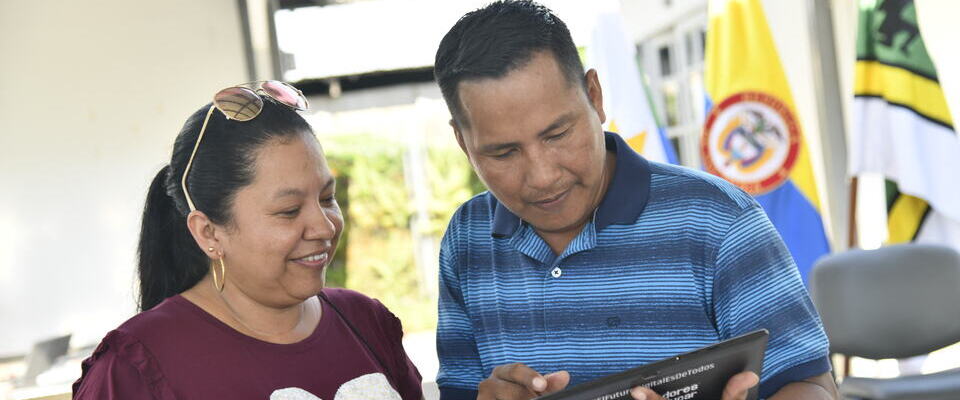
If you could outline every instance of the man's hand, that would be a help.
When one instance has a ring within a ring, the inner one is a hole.
[[[543,375],[521,363],[515,363],[496,367],[490,377],[480,383],[478,389],[478,400],[528,400],[532,398],[564,389],[569,382],[570,376],[565,370]]]
[[[725,388],[722,396],[722,400],[745,400],[747,395],[748,391],[759,383],[759,378],[755,373],[747,371],[733,376],[728,382]],[[663,398],[648,388],[642,387],[638,387],[631,390],[632,397],[636,400],[664,400]]]

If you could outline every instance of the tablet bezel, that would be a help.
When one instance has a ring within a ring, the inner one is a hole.
[[[683,370],[694,369],[712,360],[727,359],[731,357],[740,357],[744,365],[743,371],[731,372],[727,379],[740,372],[752,371],[760,376],[766,346],[769,334],[766,329],[760,329],[708,346],[689,352],[607,376],[557,392],[538,397],[534,400],[590,400],[603,399],[612,400],[622,398],[618,394],[637,386],[641,386]],[[758,399],[758,387],[754,387],[748,394],[747,400]],[[662,393],[654,388],[657,393]]]

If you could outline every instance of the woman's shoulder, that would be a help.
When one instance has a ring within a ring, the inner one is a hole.
[[[83,361],[81,378],[74,383],[74,392],[85,394],[75,398],[90,399],[142,398],[146,392],[157,398],[171,398],[161,365],[185,365],[182,356],[196,352],[200,341],[188,339],[203,335],[212,329],[204,329],[204,319],[190,302],[180,296],[173,296],[148,310],[138,313],[105,335],[90,357]],[[109,390],[120,390],[124,395],[104,395]]]
[[[197,319],[191,311],[187,300],[178,295],[166,299],[159,304],[148,310],[143,311],[135,315],[117,327],[115,331],[142,341],[149,341],[154,338],[160,338],[167,337],[171,331],[181,331],[186,328],[184,324],[193,324]]]
[[[389,312],[385,306],[378,300],[353,290],[342,288],[326,288],[320,293],[324,296],[338,308],[342,311],[351,313],[358,312],[368,313],[371,312]]]
[[[143,397],[148,394],[152,397],[166,399],[173,398],[165,384],[163,374],[151,352],[137,337],[118,328],[108,333],[102,340],[90,356],[81,363],[81,376],[73,385],[74,399],[114,399]]]
[[[134,315],[106,335],[102,340],[99,347],[106,351],[117,352],[121,358],[140,358],[149,356],[159,361],[170,361],[170,356],[198,348],[203,339],[218,333],[217,329],[205,317],[200,310],[186,299],[178,295],[167,299],[150,309]]]
[[[392,331],[399,328],[400,322],[398,318],[383,305],[380,301],[353,290],[341,288],[325,288],[321,293],[335,308],[339,312],[352,323],[363,325],[374,325],[383,330]]]

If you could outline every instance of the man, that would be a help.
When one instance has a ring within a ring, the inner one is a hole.
[[[435,74],[452,115],[451,123],[459,144],[489,191],[466,202],[453,217],[443,239],[440,257],[440,312],[437,338],[441,368],[437,379],[442,399],[527,399],[763,328],[771,332],[760,384],[761,397],[780,399],[836,398],[836,389],[829,372],[827,339],[790,255],[764,213],[749,195],[720,179],[697,171],[645,161],[616,135],[603,132],[602,92],[594,69],[585,73],[567,28],[549,9],[528,1],[500,1],[466,15],[444,36],[436,55]],[[737,375],[725,387],[724,399],[741,399],[759,380],[755,374],[748,372]],[[654,392],[639,387],[631,392],[635,399],[660,399]]]

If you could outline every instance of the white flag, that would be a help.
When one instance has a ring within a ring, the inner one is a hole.
[[[658,126],[644,89],[635,57],[636,50],[626,33],[621,16],[617,13],[605,13],[598,16],[587,51],[586,65],[597,70],[601,86],[603,90],[604,107],[607,117],[605,128],[622,136],[632,148],[649,160],[666,163],[678,163],[675,154],[665,135]]]

